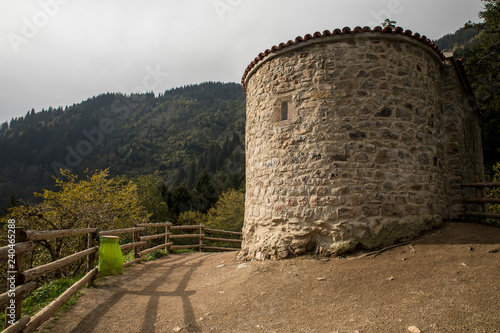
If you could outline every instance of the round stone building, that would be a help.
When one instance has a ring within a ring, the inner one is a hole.
[[[478,110],[461,62],[446,56],[427,38],[403,29],[357,27],[307,35],[277,46],[260,54],[247,68],[242,80],[247,96],[246,145],[246,192],[244,233],[241,256],[255,259],[278,258],[309,252],[325,255],[342,253],[358,247],[375,248],[413,237],[449,218],[457,218],[464,210],[460,184],[483,172]]]

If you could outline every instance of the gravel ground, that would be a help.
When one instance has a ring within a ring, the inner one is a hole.
[[[110,277],[100,280],[95,288],[85,289],[84,294],[71,310],[48,322],[42,330],[46,332],[121,332],[365,332],[500,332],[500,228],[464,223],[447,223],[441,228],[433,231],[410,243],[375,254],[364,256],[360,253],[344,258],[317,258],[306,256],[279,261],[242,262],[237,260],[236,253],[189,253],[169,256],[150,262],[138,264],[126,270],[123,276]]]

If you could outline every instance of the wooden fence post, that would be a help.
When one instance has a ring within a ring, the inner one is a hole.
[[[5,323],[4,328],[7,328],[17,321],[21,318],[22,302],[24,293],[19,294],[15,294],[14,289],[22,284],[20,280],[20,275],[23,270],[23,253],[18,253],[14,249],[14,253],[9,252],[9,256],[7,260],[7,290],[9,293],[9,302],[7,305],[5,313]],[[14,230],[15,243],[21,243],[21,233],[24,232],[24,228],[15,227]],[[14,311],[14,320],[11,316],[12,308]],[[9,227],[8,230],[12,230],[14,228]],[[12,234],[8,231],[10,235]]]
[[[168,242],[168,238],[169,230],[170,223],[169,222],[165,222],[167,223],[165,227],[165,244],[169,243]],[[169,254],[169,248],[167,245],[165,248],[166,253]]]
[[[476,198],[480,199],[484,198],[484,188],[479,186],[480,187],[476,187]],[[479,213],[483,213],[485,212],[485,208],[484,203],[477,203],[477,208]],[[476,183],[480,183],[482,180],[480,174],[476,173],[474,176],[475,180]],[[484,218],[480,218],[480,221],[484,223],[485,221],[485,219]]]
[[[139,242],[140,241],[139,232],[140,231],[134,231],[133,236],[133,243]],[[134,246],[134,257],[135,259],[139,258],[139,246]],[[137,223],[134,222],[133,227],[137,227]]]
[[[99,232],[97,229],[95,232],[87,234],[87,249],[93,248],[95,245],[96,238],[99,237]],[[87,264],[86,271],[87,273],[94,269],[95,267],[96,257],[96,253],[94,252],[87,256]],[[92,286],[96,276],[95,276],[91,278],[87,284],[87,288],[88,287]]]
[[[199,246],[200,244],[199,251],[201,252],[203,251],[204,243],[204,224],[202,223],[200,223],[199,233],[200,235]]]

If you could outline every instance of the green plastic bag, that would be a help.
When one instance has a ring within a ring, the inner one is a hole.
[[[123,258],[121,250],[119,246],[119,237],[113,236],[104,236],[100,238],[99,260],[98,265],[99,276],[101,277],[113,275],[123,274]]]

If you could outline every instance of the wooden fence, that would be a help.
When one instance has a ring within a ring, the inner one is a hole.
[[[123,263],[124,268],[143,261],[149,253],[162,249],[170,250],[195,248],[200,250],[233,251],[240,248],[230,248],[219,246],[211,246],[211,242],[228,242],[241,244],[241,239],[216,237],[211,236],[214,234],[236,236],[241,237],[241,233],[207,228],[202,225],[193,225],[173,226],[170,222],[160,223],[138,224],[131,228],[100,231],[95,228],[46,231],[26,230],[9,225],[8,232],[9,245],[0,248],[0,259],[7,259],[7,292],[0,294],[0,307],[5,307],[5,333],[28,333],[34,331],[60,308],[78,291],[86,285],[90,286],[98,276],[98,269],[96,265],[96,260],[99,249],[97,242],[100,236],[116,236],[126,234],[133,234],[133,239],[131,243],[120,245],[121,250],[134,249],[134,259]],[[36,279],[86,257],[87,264],[86,274],[63,293],[35,315],[31,317],[27,316],[21,317],[22,300],[27,293],[37,288]],[[34,268],[23,270],[23,260],[25,252],[32,250],[36,247],[36,242],[79,235],[87,235],[87,249]],[[200,240],[194,244],[174,245],[175,239],[186,239],[184,238]],[[161,239],[160,244],[141,251],[148,241]],[[140,233],[151,232],[152,228],[157,229],[154,234],[146,235]],[[190,229],[197,233],[185,233]]]
[[[468,183],[462,184],[462,187],[476,188],[475,197],[462,200],[466,204],[472,204],[476,206],[475,211],[466,211],[464,215],[467,217],[475,217],[479,218],[481,222],[485,222],[485,220],[489,218],[494,219],[500,219],[500,214],[487,212],[485,208],[485,204],[500,204],[500,198],[489,198],[484,196],[485,192],[485,189],[490,188],[488,189],[500,188],[500,183],[492,183],[480,182],[476,175],[476,183]]]

